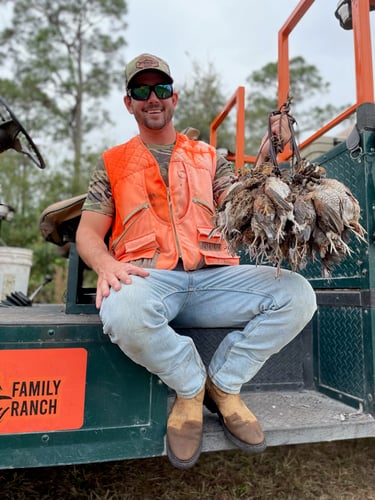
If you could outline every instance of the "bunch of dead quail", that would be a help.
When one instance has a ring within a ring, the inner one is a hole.
[[[352,252],[348,245],[351,234],[360,240],[365,241],[365,231],[360,222],[360,205],[348,188],[336,179],[327,178],[323,166],[300,159],[292,170],[282,171],[272,163],[265,163],[240,176],[230,189],[218,212],[215,231],[220,232],[227,244],[230,251],[235,255],[241,248],[257,263],[270,263],[276,267],[278,276],[283,261],[287,263],[293,271],[303,269],[309,261],[320,260],[322,265],[322,274],[325,278],[330,276],[334,265],[340,262]]]

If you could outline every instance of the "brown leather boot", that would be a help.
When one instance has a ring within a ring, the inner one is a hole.
[[[205,406],[213,413],[217,413],[227,438],[244,451],[252,453],[264,451],[266,444],[264,434],[256,417],[249,409],[238,394],[229,394],[222,391],[209,379],[207,379],[206,386],[206,394],[204,400]]]
[[[170,462],[176,467],[182,469],[187,469],[193,466],[197,461],[201,453],[203,424],[203,408],[204,388],[195,398],[185,399],[177,395],[169,416],[167,424],[167,452]]]

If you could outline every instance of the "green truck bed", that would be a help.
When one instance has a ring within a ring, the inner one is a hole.
[[[165,426],[168,409],[174,397],[158,379],[126,358],[116,346],[103,334],[99,318],[94,314],[66,314],[63,305],[46,305],[20,308],[2,308],[0,329],[2,362],[0,369],[1,395],[10,398],[0,400],[0,468],[14,468],[91,462],[165,455]],[[338,397],[334,399],[322,393],[314,385],[311,344],[312,324],[304,332],[280,353],[269,360],[253,382],[243,388],[243,397],[262,422],[269,446],[375,436],[375,419],[358,399],[352,398],[350,407]],[[205,411],[203,451],[229,450],[233,445],[225,438],[216,416]],[[211,349],[225,332],[206,331],[206,338],[211,335]],[[277,375],[284,369],[284,376]]]
[[[103,334],[101,324],[93,303],[94,290],[82,287],[83,268],[72,243],[66,304],[0,308],[0,468],[33,467],[158,456],[165,455],[165,431],[168,409],[174,396],[159,379],[131,361]],[[261,421],[269,446],[375,436],[375,264],[374,260],[375,160],[375,126],[361,128],[359,149],[354,156],[343,142],[318,160],[326,167],[328,176],[337,178],[349,186],[361,204],[362,222],[367,231],[367,243],[352,242],[353,255],[336,267],[330,280],[321,278],[319,263],[309,264],[303,273],[311,282],[317,294],[318,311],[302,333],[279,353],[271,357],[254,379],[243,387],[243,397]],[[205,412],[203,451],[227,450],[232,446],[225,438],[216,416]],[[217,345],[228,330],[223,329],[180,331],[193,338],[206,364]],[[369,121],[374,122],[373,112]]]

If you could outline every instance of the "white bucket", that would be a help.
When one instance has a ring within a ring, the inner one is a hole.
[[[8,294],[16,291],[20,291],[27,295],[30,272],[32,261],[32,250],[23,248],[14,247],[0,246],[0,300],[4,300]]]

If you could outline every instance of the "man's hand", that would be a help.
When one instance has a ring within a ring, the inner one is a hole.
[[[76,241],[78,253],[87,265],[96,272],[98,277],[97,281],[96,306],[99,310],[101,306],[103,298],[109,295],[111,287],[117,291],[121,288],[121,284],[130,284],[132,281],[130,275],[136,275],[144,277],[149,276],[149,272],[144,269],[129,263],[118,261],[110,254],[104,240],[110,228],[112,220],[111,217],[92,211],[83,211],[76,234]]]
[[[120,290],[122,284],[128,285],[132,283],[131,275],[135,275],[143,277],[149,276],[149,272],[145,269],[129,263],[123,263],[118,261],[111,257],[109,257],[97,271],[98,275],[96,297],[96,307],[100,310],[103,298],[108,296],[110,292],[110,288],[112,288],[116,291]]]
[[[286,144],[290,141],[291,137],[291,132],[290,128],[289,117],[284,113],[279,114],[275,114],[270,117],[270,124],[273,137],[277,145],[275,149],[278,152],[282,152]],[[264,136],[261,143],[260,149],[257,160],[256,165],[260,164],[266,161],[270,158],[269,152],[270,148],[269,136],[267,132]]]

